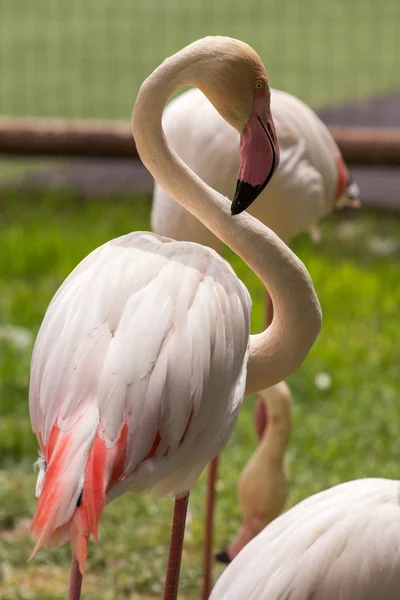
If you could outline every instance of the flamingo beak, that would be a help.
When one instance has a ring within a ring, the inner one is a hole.
[[[340,209],[346,207],[358,208],[361,206],[360,195],[360,189],[345,165],[340,154],[336,161],[337,163],[338,177],[335,206],[336,209]]]
[[[361,200],[358,198],[352,199],[344,197],[345,198],[340,198],[336,203],[335,209],[341,209],[346,207],[357,208],[357,209],[361,207]]]
[[[224,564],[230,564],[231,560],[227,551],[226,550],[222,550],[222,551],[215,554],[215,558],[219,563]]]
[[[238,215],[249,207],[269,183],[279,163],[280,153],[274,124],[269,108],[266,117],[261,117],[255,107],[241,135],[240,144],[241,161],[236,190],[231,207],[231,215]]]
[[[341,208],[345,207],[360,208],[361,206],[360,194],[360,190],[357,184],[349,173],[348,185],[344,195],[339,198],[336,203],[336,208]]]

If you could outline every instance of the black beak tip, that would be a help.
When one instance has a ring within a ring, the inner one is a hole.
[[[218,562],[224,564],[230,564],[231,560],[226,550],[224,550],[215,554],[215,558],[217,561]]]
[[[234,216],[235,216],[241,213],[244,209],[240,207],[240,201],[237,201],[235,198],[232,202],[231,207],[231,215]]]
[[[235,216],[241,213],[249,207],[258,196],[263,189],[258,186],[254,186],[248,183],[238,179],[234,197],[231,206],[231,215]]]

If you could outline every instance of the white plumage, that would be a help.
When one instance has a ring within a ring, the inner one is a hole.
[[[71,430],[79,419],[82,426],[82,451],[74,455],[75,485],[70,488],[75,500],[82,488],[80,477],[85,465],[87,448],[98,431],[110,452],[120,437],[122,424],[127,423],[128,433],[124,480],[107,492],[110,499],[132,484],[136,490],[155,486],[155,492],[179,495],[190,489],[209,460],[213,458],[227,441],[235,423],[245,387],[251,301],[248,293],[227,262],[213,251],[196,244],[174,241],[148,233],[132,233],[104,244],[85,258],[62,285],[49,306],[36,342],[32,362],[30,407],[33,427],[45,446],[54,425],[66,432]],[[160,439],[154,455],[143,463],[158,434]]]
[[[209,600],[398,600],[400,591],[400,482],[383,479],[362,479],[339,485],[310,497],[297,505],[271,523],[241,551],[224,572],[213,589]]]
[[[266,224],[286,242],[299,233],[314,229],[320,219],[325,216],[337,206],[356,203],[359,193],[358,187],[351,179],[338,148],[329,131],[313,110],[295,96],[280,90],[271,89],[271,108],[280,147],[280,164],[270,183],[261,194],[258,202],[249,208],[249,212]],[[232,199],[234,193],[240,161],[238,132],[225,121],[199,89],[191,89],[176,98],[168,104],[163,113],[163,127],[169,142],[183,160],[207,183],[222,194]],[[222,242],[191,214],[178,204],[155,182],[151,220],[153,232],[176,239],[194,241],[221,250]]]

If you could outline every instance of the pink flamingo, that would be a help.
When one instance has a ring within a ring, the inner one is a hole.
[[[31,365],[30,418],[40,446],[37,507],[31,531],[38,537],[34,552],[41,546],[71,540],[74,551],[69,599],[79,598],[90,535],[97,539],[99,520],[107,503],[127,491],[154,490],[156,494],[176,497],[164,596],[165,600],[176,600],[188,495],[204,466],[220,452],[232,433],[244,394],[273,385],[299,368],[320,330],[322,313],[307,269],[271,230],[246,213],[238,215],[253,202],[268,182],[278,164],[279,153],[271,114],[268,80],[260,57],[246,44],[230,38],[212,37],[197,41],[163,62],[141,86],[132,115],[132,130],[141,159],[160,184],[246,261],[268,288],[278,308],[272,325],[263,333],[250,337],[251,300],[248,292],[227,262],[211,249],[188,242],[178,242],[146,232],[129,233],[94,250],[73,271],[51,300],[36,341]],[[188,84],[200,86],[227,120],[242,134],[242,159],[234,204],[206,185],[173,153],[162,132],[161,117],[164,104],[176,87]]]

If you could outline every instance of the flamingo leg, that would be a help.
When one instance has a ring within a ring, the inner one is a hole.
[[[175,499],[174,508],[173,519],[171,531],[168,561],[164,587],[163,600],[176,600],[178,592],[180,571],[182,555],[184,536],[189,494],[188,492],[184,497]]]
[[[82,579],[82,575],[80,571],[78,561],[74,552],[72,558],[70,579],[70,583],[68,600],[80,600],[81,596]]]
[[[218,469],[218,461],[219,457],[217,456],[211,461],[209,465],[207,487],[207,497],[206,506],[205,527],[204,550],[203,583],[203,600],[208,600],[211,592],[212,557],[213,541],[214,513],[215,505],[216,485]]]

